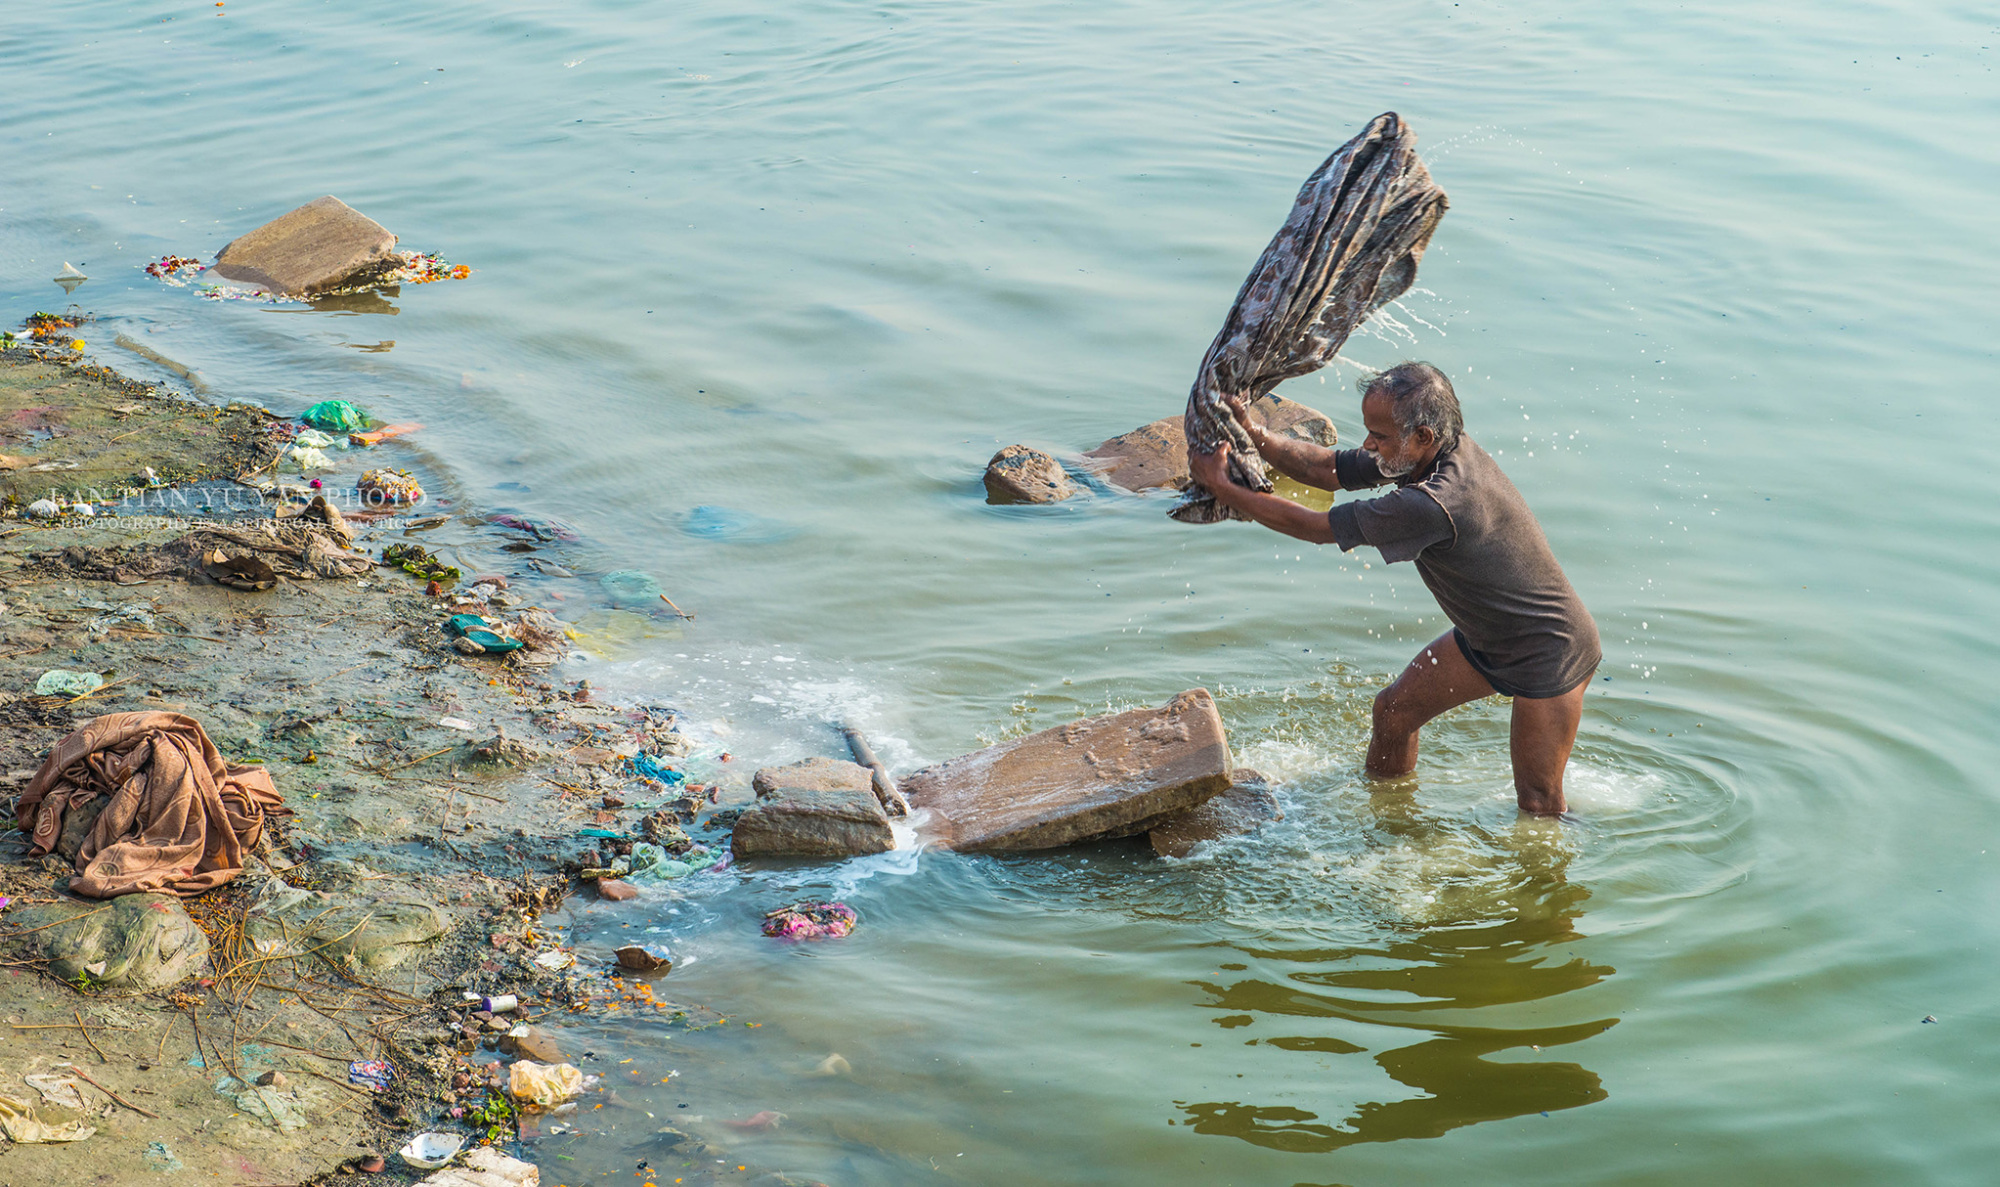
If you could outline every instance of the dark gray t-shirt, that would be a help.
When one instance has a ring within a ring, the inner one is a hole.
[[[1560,569],[1533,513],[1494,459],[1463,434],[1455,447],[1424,468],[1395,480],[1399,489],[1376,498],[1339,503],[1328,514],[1335,540],[1344,551],[1366,544],[1377,548],[1387,562],[1411,561],[1473,653],[1467,658],[1504,691],[1533,698],[1559,696],[1590,677],[1602,658],[1596,625]],[[1351,491],[1387,484],[1372,454],[1357,449],[1337,452],[1335,459],[1340,488]]]

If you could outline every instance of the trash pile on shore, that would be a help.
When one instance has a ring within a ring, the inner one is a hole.
[[[1232,760],[1212,698],[1196,688],[1160,707],[1079,721],[896,778],[848,722],[829,756],[754,769],[664,705],[611,703],[562,667],[583,640],[582,610],[682,627],[695,621],[650,574],[628,568],[578,577],[564,551],[581,533],[559,520],[434,506],[403,443],[423,426],[381,422],[349,400],[319,399],[297,417],[183,401],[81,360],[82,311],[31,318],[22,346],[0,353],[0,772],[18,827],[0,838],[0,938],[14,1079],[0,1074],[0,1126],[23,1181],[73,1180],[61,1146],[80,1143],[97,1172],[122,1182],[243,1173],[242,1151],[255,1151],[258,1183],[387,1171],[437,1187],[533,1185],[535,1143],[596,1135],[600,1107],[630,1111],[564,1024],[639,1015],[678,1033],[721,1025],[715,1010],[659,994],[679,962],[666,941],[572,944],[571,925],[585,911],[655,912],[752,870],[929,845],[975,853],[1145,836],[1164,854],[1270,819],[1276,801]],[[212,270],[270,296],[465,277],[467,268],[394,251],[395,236],[327,197],[230,243]],[[772,944],[853,943],[862,917],[848,902],[811,897],[774,905],[755,924]],[[652,1140],[679,1160],[723,1158],[731,1133],[766,1132],[785,1115],[769,1110],[710,1129],[663,1126]],[[171,518],[108,493],[171,491],[201,499]],[[171,255],[146,270],[168,284],[201,284],[211,266]],[[472,569],[464,539],[503,538],[501,572]],[[832,1054],[815,1074],[840,1075],[847,1061]],[[421,533],[453,524],[457,545]],[[552,583],[587,592],[559,603]]]

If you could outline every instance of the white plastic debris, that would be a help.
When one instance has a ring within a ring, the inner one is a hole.
[[[29,516],[37,518],[54,518],[60,515],[62,509],[60,504],[51,499],[44,498],[33,501],[28,508]]]
[[[464,1136],[437,1132],[427,1132],[415,1135],[399,1152],[400,1157],[409,1165],[417,1169],[434,1170],[445,1166],[458,1153],[466,1140]]]
[[[465,1156],[464,1167],[447,1167],[422,1180],[417,1187],[540,1187],[539,1169],[531,1164],[510,1158],[484,1147],[475,1149]]]

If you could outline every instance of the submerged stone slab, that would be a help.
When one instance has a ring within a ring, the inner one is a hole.
[[[868,790],[872,788],[872,773],[868,768],[852,762],[822,757],[815,757],[785,766],[762,768],[755,773],[752,781],[753,789],[759,798],[768,797],[781,789],[824,791],[847,791]]]
[[[167,892],[124,895],[105,903],[63,902],[25,908],[9,914],[8,920],[34,952],[50,961],[50,971],[62,980],[75,981],[82,977],[103,988],[123,992],[143,992],[172,986],[202,970],[211,949],[207,938],[182,907],[178,897]]]
[[[936,816],[935,830],[941,842],[964,851],[1033,850],[1130,833],[1173,813],[1192,809],[1229,788],[1231,763],[1223,726],[1210,693],[1198,688],[1180,694],[1165,706],[1077,721],[920,770],[902,782],[912,807],[930,809]]]
[[[1077,487],[1057,460],[1050,455],[1023,445],[1016,444],[1005,447],[991,458],[983,476],[989,504],[1044,504],[1062,501],[1077,493]]]
[[[1184,858],[1199,844],[1222,837],[1253,832],[1267,822],[1283,819],[1283,813],[1265,777],[1251,768],[1237,768],[1232,774],[1232,784],[1226,791],[1196,808],[1171,816],[1148,830],[1149,840],[1157,855]]]
[[[1161,487],[1183,488],[1191,480],[1186,461],[1187,446],[1182,415],[1164,418],[1108,440],[1083,456],[1092,459],[1105,481],[1132,492]],[[1251,419],[1268,430],[1329,447],[1337,444],[1337,429],[1325,415],[1305,405],[1272,394],[1248,405]]]
[[[858,789],[773,788],[737,819],[732,835],[732,851],[736,857],[843,857],[882,852],[895,847],[888,819],[868,782]]]
[[[323,196],[231,241],[218,254],[215,270],[225,278],[256,284],[282,295],[304,296],[354,285],[396,266],[400,261],[394,250],[398,237],[333,196]]]

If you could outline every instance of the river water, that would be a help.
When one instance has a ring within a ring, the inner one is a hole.
[[[9,320],[66,302],[46,278],[75,262],[94,357],[168,379],[115,334],[193,370],[208,399],[257,399],[284,413],[329,396],[429,427],[392,453],[453,507],[566,519],[583,539],[543,551],[583,576],[550,584],[597,653],[574,674],[685,708],[708,744],[760,761],[839,752],[830,719],[855,719],[899,771],[1073,716],[1214,689],[1239,760],[1281,780],[1284,822],[1177,863],[1120,845],[998,860],[906,851],[848,864],[705,876],[678,900],[578,915],[585,944],[637,933],[672,940],[683,962],[659,990],[717,1006],[732,1023],[697,1033],[606,1021],[600,1058],[650,1116],[544,1148],[545,1183],[631,1183],[640,1158],[690,1183],[771,1167],[834,1183],[1428,1184],[1433,1182],[1947,1184],[1993,1181],[2000,846],[1994,788],[2000,484],[1993,430],[1995,21],[1975,5],[1133,4],[193,3],[142,7],[91,2],[10,10],[0,30],[0,298]],[[1518,820],[1508,785],[1505,705],[1471,705],[1431,727],[1415,781],[1377,789],[1358,777],[1370,695],[1443,623],[1413,571],[1239,526],[1179,527],[1158,500],[1100,494],[1056,509],[987,507],[979,470],[1007,442],[1072,452],[1179,408],[1201,352],[1304,175],[1382,109],[1400,111],[1453,202],[1411,296],[1350,344],[1344,364],[1286,388],[1359,438],[1356,373],[1414,356],[1456,379],[1470,427],[1523,489],[1605,637],[1570,779],[1574,824]],[[231,236],[330,191],[474,275],[328,309],[200,299],[141,274],[162,253],[208,256]],[[783,949],[755,935],[762,910],[814,893],[842,894],[864,917],[848,941]],[[620,568],[651,572],[695,623],[607,614],[592,576]],[[643,1137],[665,1118],[728,1144],[729,1164],[664,1159]],[[469,566],[521,568],[491,529],[440,532]],[[784,1122],[747,1136],[715,1125],[768,1108]],[[851,1074],[803,1075],[834,1052]]]

